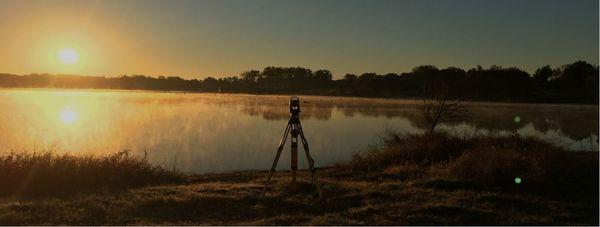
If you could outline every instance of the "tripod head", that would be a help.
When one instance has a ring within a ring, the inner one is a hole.
[[[300,108],[300,102],[298,97],[294,96],[295,97],[291,97],[289,103],[290,115],[293,116],[298,116],[301,111]]]

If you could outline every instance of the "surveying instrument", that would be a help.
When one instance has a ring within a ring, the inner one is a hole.
[[[296,185],[296,172],[298,168],[298,136],[300,136],[309,166],[311,174],[311,184],[315,185],[320,199],[322,199],[322,193],[316,178],[315,172],[314,161],[309,152],[309,146],[304,134],[300,121],[299,114],[301,112],[300,107],[300,101],[298,97],[291,97],[289,103],[290,117],[287,125],[278,147],[274,161],[268,175],[267,180],[262,191],[261,198],[264,196],[271,181],[273,173],[275,172],[277,164],[288,136],[288,134],[291,134],[291,163],[292,185]]]

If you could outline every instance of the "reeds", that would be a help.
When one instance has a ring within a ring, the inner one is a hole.
[[[107,190],[116,190],[139,186],[182,182],[184,178],[180,173],[152,165],[144,159],[134,156],[130,156],[127,151],[105,156],[77,156],[66,154],[56,154],[51,152],[37,153],[10,153],[0,156],[0,196],[44,196],[53,195],[60,196],[92,191]]]
[[[520,184],[553,185],[572,185],[581,183],[587,179],[596,179],[597,185],[598,166],[597,161],[599,152],[569,152],[543,141],[533,138],[526,138],[515,136],[500,137],[484,136],[469,138],[454,137],[441,133],[437,133],[417,135],[400,135],[393,133],[389,133],[384,138],[384,145],[357,154],[349,161],[338,166],[354,172],[364,172],[383,171],[387,169],[405,166],[418,166],[421,170],[434,169],[438,172],[442,172],[455,179],[480,183],[484,185],[497,186]]]

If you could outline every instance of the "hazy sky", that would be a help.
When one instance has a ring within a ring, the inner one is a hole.
[[[124,74],[177,75],[186,78],[218,77],[236,75],[245,70],[263,68],[267,66],[301,66],[313,69],[330,69],[338,79],[346,73],[376,72],[381,73],[410,71],[416,65],[431,64],[441,67],[455,66],[465,68],[495,64],[520,67],[530,72],[545,64],[556,66],[581,59],[598,65],[598,0],[568,0],[513,0],[484,1],[480,0],[356,1],[352,0],[292,1],[277,0],[185,1],[124,1],[120,0],[88,1],[19,1],[0,0],[0,72],[24,74],[45,72],[113,76]],[[64,65],[57,60],[57,53],[64,48],[75,49],[80,57],[76,64]]]

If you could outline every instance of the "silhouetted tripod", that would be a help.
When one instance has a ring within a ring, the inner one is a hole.
[[[272,176],[276,169],[277,164],[283,149],[285,142],[287,139],[288,134],[291,134],[291,161],[292,179],[292,183],[296,184],[296,171],[298,168],[297,164],[298,160],[297,158],[298,146],[298,136],[300,136],[307,159],[311,173],[311,183],[316,186],[320,200],[322,197],[322,193],[315,174],[314,161],[309,152],[309,146],[304,134],[299,118],[300,108],[300,102],[298,97],[291,97],[289,105],[290,111],[290,118],[278,147],[276,155],[269,173],[260,198],[263,198],[271,181]]]

